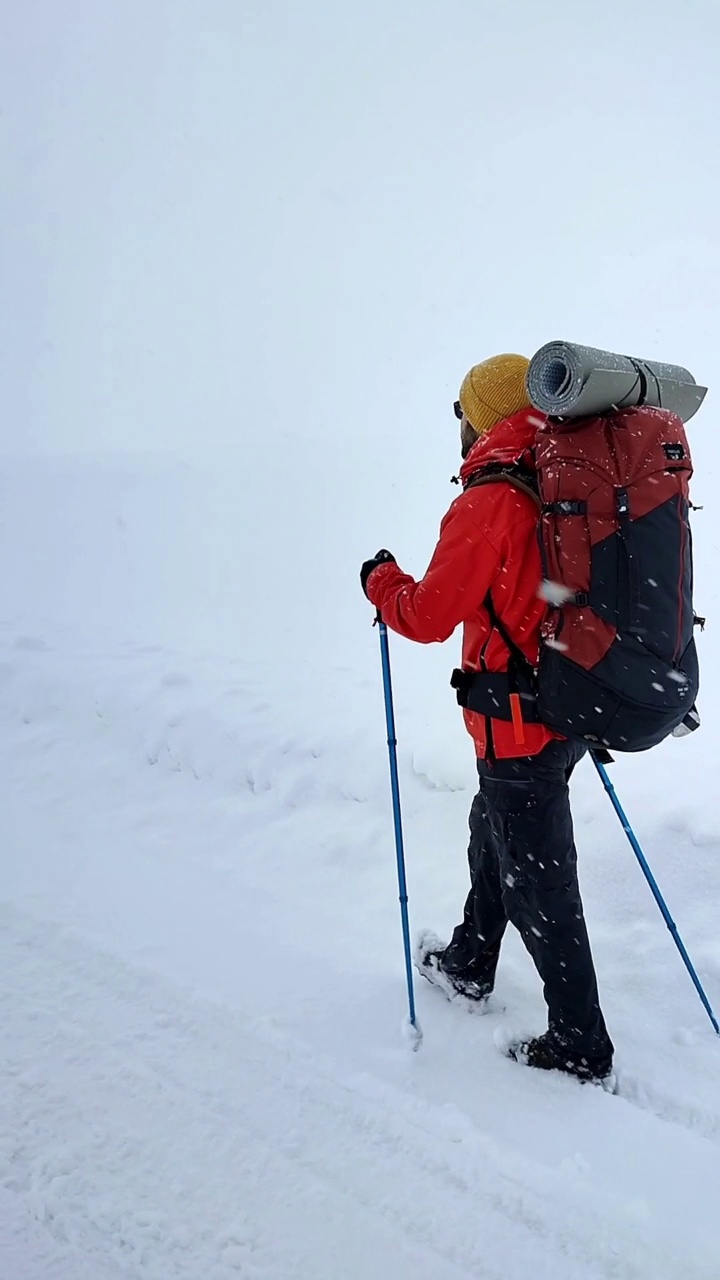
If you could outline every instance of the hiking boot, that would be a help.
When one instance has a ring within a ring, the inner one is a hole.
[[[480,1010],[487,1007],[492,990],[490,986],[481,983],[471,977],[447,971],[443,966],[442,959],[447,947],[432,931],[426,930],[418,934],[413,955],[414,965],[418,972],[432,984],[441,990],[450,1001],[460,997],[471,1002]]]
[[[614,1082],[611,1054],[597,1058],[589,1058],[565,1049],[551,1032],[547,1032],[541,1036],[512,1044],[506,1049],[507,1055],[519,1063],[542,1070],[557,1070],[574,1077],[581,1081],[601,1084],[607,1088]]]

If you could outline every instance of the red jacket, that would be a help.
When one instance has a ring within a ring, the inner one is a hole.
[[[391,630],[420,643],[445,642],[463,622],[462,668],[480,670],[482,654],[488,672],[506,671],[509,653],[497,630],[493,629],[483,603],[490,590],[495,610],[511,637],[534,664],[538,659],[540,628],[547,608],[539,596],[542,574],[537,534],[538,510],[532,498],[508,484],[498,483],[464,488],[442,521],[439,540],[425,576],[418,583],[392,562],[379,565],[368,578],[367,594]],[[500,423],[474,445],[460,471],[464,487],[477,472],[491,464],[514,464],[532,448],[540,418],[535,410],[524,410]],[[523,743],[518,745],[513,724],[464,710],[465,723],[474,740],[478,756],[504,758],[537,754],[556,735],[542,724],[525,724]]]

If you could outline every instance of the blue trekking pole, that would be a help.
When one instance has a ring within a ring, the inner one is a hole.
[[[396,850],[398,882],[407,984],[409,1015],[405,1025],[405,1030],[414,1051],[419,1048],[423,1035],[416,1016],[411,951],[407,888],[402,827],[394,713],[387,628],[378,610],[375,621],[379,628],[385,705]]]
[[[652,892],[655,899],[716,1033],[720,1036],[720,1027],[683,942],[632,828],[619,800],[605,767],[592,751],[592,759]]]

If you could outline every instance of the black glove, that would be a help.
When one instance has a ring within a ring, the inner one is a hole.
[[[391,562],[396,564],[396,560],[392,553],[385,549],[380,549],[373,558],[364,562],[361,568],[360,574],[360,578],[363,591],[367,595],[367,583],[370,575],[379,565]]]

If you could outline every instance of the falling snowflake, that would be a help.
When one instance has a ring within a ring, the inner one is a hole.
[[[558,607],[568,602],[575,594],[575,592],[561,584],[547,580],[543,580],[538,593],[539,597],[551,605]]]

